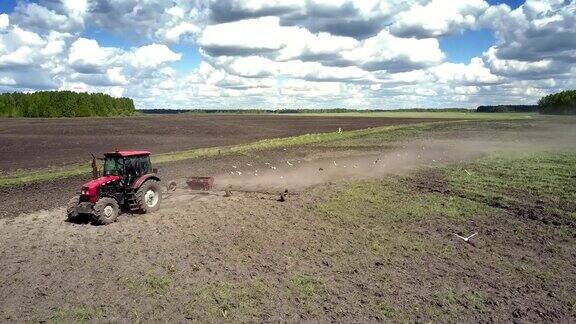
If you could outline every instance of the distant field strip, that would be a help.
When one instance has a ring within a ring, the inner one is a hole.
[[[160,165],[164,163],[202,158],[213,157],[221,155],[239,155],[254,151],[296,146],[350,139],[398,130],[413,131],[419,131],[429,129],[437,125],[445,125],[451,123],[464,123],[468,121],[450,121],[448,122],[432,122],[406,125],[386,126],[350,131],[311,134],[282,138],[267,139],[258,141],[252,143],[230,146],[203,148],[154,155],[152,158],[154,164]],[[21,171],[11,174],[0,176],[0,187],[11,187],[26,184],[35,183],[67,178],[89,174],[91,171],[88,161],[86,164],[77,164],[56,168],[46,169],[35,171]]]
[[[500,120],[523,119],[528,119],[540,116],[536,113],[488,113],[466,112],[418,112],[396,111],[384,111],[380,112],[361,112],[339,113],[313,113],[291,114],[287,114],[285,115],[304,116],[325,116],[354,117],[368,117],[372,118],[376,117],[395,118],[432,118],[453,119],[476,120]]]

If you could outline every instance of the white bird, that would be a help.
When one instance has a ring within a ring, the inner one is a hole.
[[[232,165],[232,166],[235,170],[237,167],[238,166]]]
[[[333,161],[334,166],[338,166],[337,165],[336,161]]]
[[[248,166],[252,166],[252,164],[248,163],[245,164]]]
[[[270,163],[266,162],[265,165],[270,165]]]
[[[276,167],[275,166],[271,166],[271,169],[276,170]]]
[[[288,161],[286,161],[289,166],[292,166],[292,164]]]
[[[477,232],[467,237],[463,237],[455,233],[453,234],[457,237],[465,241],[466,242],[467,242],[473,237],[478,234]]]
[[[233,171],[229,172],[233,175],[235,174]]]
[[[242,172],[238,171],[237,172],[238,175],[242,175]]]
[[[464,171],[469,175],[471,175],[471,173],[467,170],[465,169]]]
[[[354,166],[353,164],[353,168],[357,168],[357,167],[356,163]]]

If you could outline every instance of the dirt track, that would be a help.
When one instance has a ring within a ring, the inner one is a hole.
[[[156,153],[170,152],[198,148],[240,144],[262,139],[292,136],[310,133],[333,132],[339,129],[350,130],[389,125],[405,124],[422,122],[422,119],[407,118],[321,117],[303,116],[237,115],[180,115],[115,118],[49,119],[0,119],[0,170],[8,171],[16,169],[40,168],[87,161],[92,153],[100,154],[115,148],[126,149],[146,149]],[[442,119],[425,119],[425,121],[434,121]]]

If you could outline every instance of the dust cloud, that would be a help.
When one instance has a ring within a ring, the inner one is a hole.
[[[239,165],[231,165],[227,174],[222,174],[215,177],[215,188],[244,191],[277,192],[286,189],[297,191],[313,186],[348,179],[366,179],[381,178],[387,175],[395,175],[404,174],[425,166],[438,166],[475,159],[487,154],[496,152],[513,153],[525,153],[571,149],[576,150],[576,127],[565,127],[522,133],[511,137],[515,140],[502,140],[500,135],[493,139],[480,140],[472,139],[426,139],[399,144],[397,149],[378,151],[355,152],[351,154],[342,154],[342,152],[333,152],[323,157],[284,160],[280,162],[270,163],[260,161]]]

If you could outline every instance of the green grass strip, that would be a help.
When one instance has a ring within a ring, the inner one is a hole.
[[[354,117],[383,118],[434,118],[451,119],[474,120],[508,120],[527,119],[542,118],[544,117],[536,113],[488,113],[466,112],[447,112],[443,111],[437,112],[434,111],[426,112],[394,111],[382,111],[380,112],[355,112],[333,113],[305,113],[285,114],[283,115],[300,116],[311,116],[332,117],[336,116],[341,117]]]

